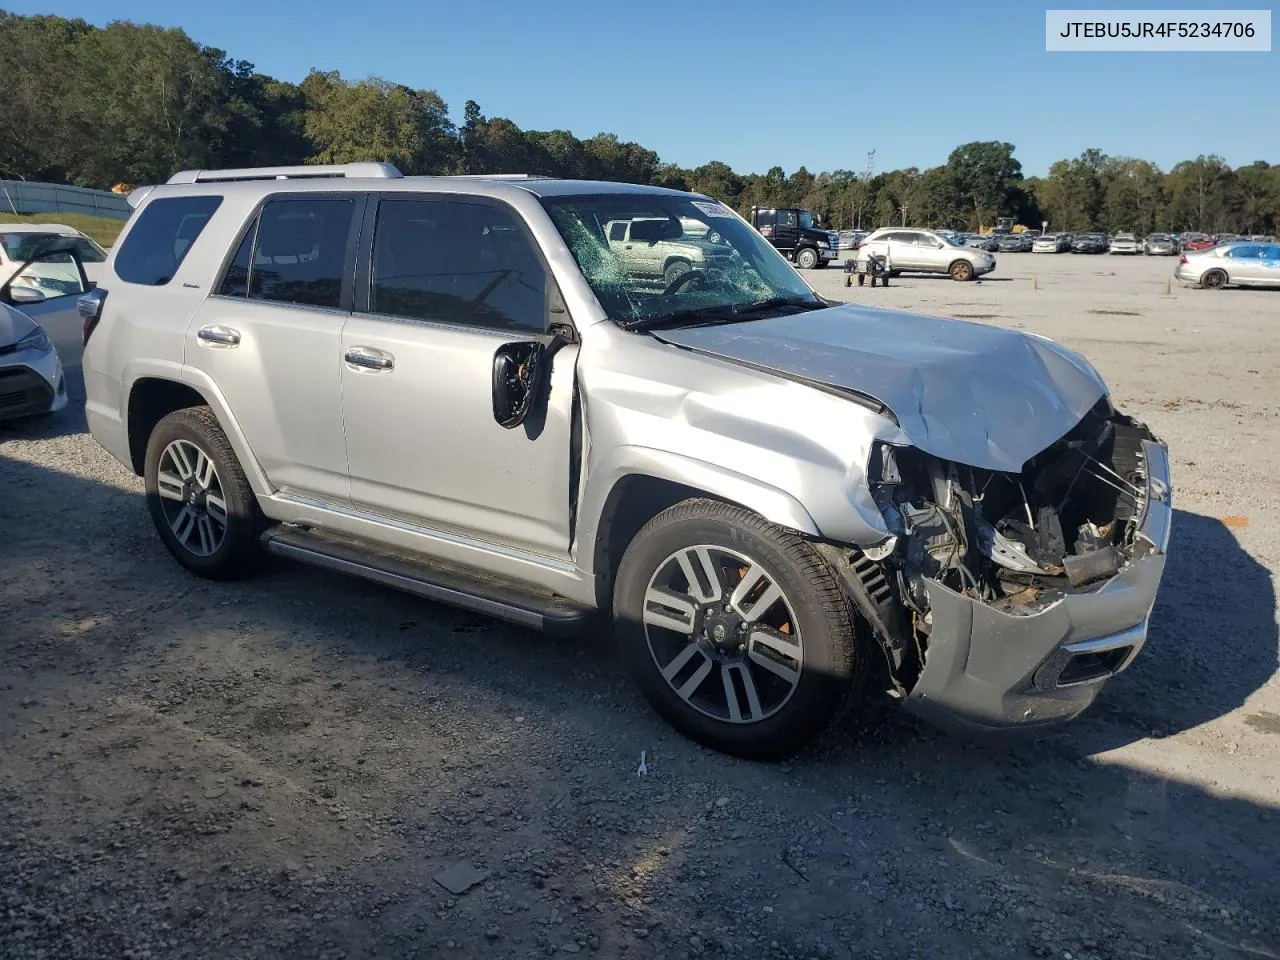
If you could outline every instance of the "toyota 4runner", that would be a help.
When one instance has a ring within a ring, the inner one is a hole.
[[[1047,340],[1008,329],[825,302],[747,221],[708,197],[644,186],[517,177],[416,178],[379,164],[346,166],[186,172],[131,196],[136,208],[96,288],[83,298],[88,423],[97,442],[143,478],[149,510],[163,544],[191,572],[216,579],[247,575],[264,553],[302,561],[546,631],[579,631],[601,612],[646,697],[678,729],[703,743],[748,757],[780,758],[815,738],[852,702],[879,689],[940,724],[993,728],[1041,724],[1077,715],[1144,644],[1172,518],[1167,450],[1145,427],[1113,409],[1101,377],[1084,358]],[[705,256],[681,270],[627,255],[627,241],[674,249],[695,232]]]

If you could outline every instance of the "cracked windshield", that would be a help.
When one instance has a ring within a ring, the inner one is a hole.
[[[545,201],[551,217],[608,316],[627,329],[737,321],[797,309],[817,308],[824,305],[760,235],[718,202],[652,194],[641,196],[609,196]]]

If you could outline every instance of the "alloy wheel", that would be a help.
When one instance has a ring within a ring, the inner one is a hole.
[[[649,650],[663,678],[681,699],[710,718],[737,724],[757,723],[774,715],[789,701],[799,682],[803,665],[802,640],[794,610],[774,575],[760,563],[739,552],[712,545],[694,545],[675,552],[659,565],[646,588],[642,617]]]
[[[158,492],[166,521],[179,544],[196,556],[208,557],[218,550],[226,536],[228,524],[225,495],[212,459],[195,444],[188,440],[178,439],[168,444],[160,456],[157,475]]]

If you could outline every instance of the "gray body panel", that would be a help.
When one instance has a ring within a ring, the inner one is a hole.
[[[940,458],[987,469],[1017,472],[1028,459],[1067,433],[1105,393],[1105,386],[1083,359],[1051,341],[996,327],[848,305],[821,311],[740,324],[664,331],[659,335],[667,342],[874,397],[893,412],[908,442]]]

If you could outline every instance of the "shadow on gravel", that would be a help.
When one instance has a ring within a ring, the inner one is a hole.
[[[87,432],[87,424],[83,404],[72,399],[66,408],[54,414],[10,420],[0,420],[0,450],[7,440],[40,440],[83,433]]]
[[[1271,571],[1242,548],[1233,532],[1218,519],[1176,509],[1166,569],[1153,612],[1149,640],[1131,667],[1105,687],[1091,711],[1117,722],[1112,746],[1150,735],[1168,736],[1208,723],[1239,707],[1280,670],[1280,635],[1276,621],[1276,599]],[[1122,727],[1129,727],[1132,737],[1120,736]]]
[[[560,642],[317,570],[280,564],[243,583],[211,583],[186,575],[163,551],[138,494],[0,456],[0,824],[0,940],[7,960],[50,956],[514,958],[580,953],[606,957],[742,958],[1063,957],[1273,957],[1280,942],[1277,809],[1085,754],[1071,730],[995,748],[951,739],[889,710],[837,734],[819,751],[778,767],[746,763],[703,750],[674,735],[639,701],[602,638]],[[1263,571],[1215,520],[1179,513],[1171,564],[1148,650],[1107,699],[1172,733],[1230,711],[1274,669],[1273,599]],[[460,861],[475,868],[476,886],[454,894],[435,881],[442,867]],[[635,772],[644,749],[649,773]]]

